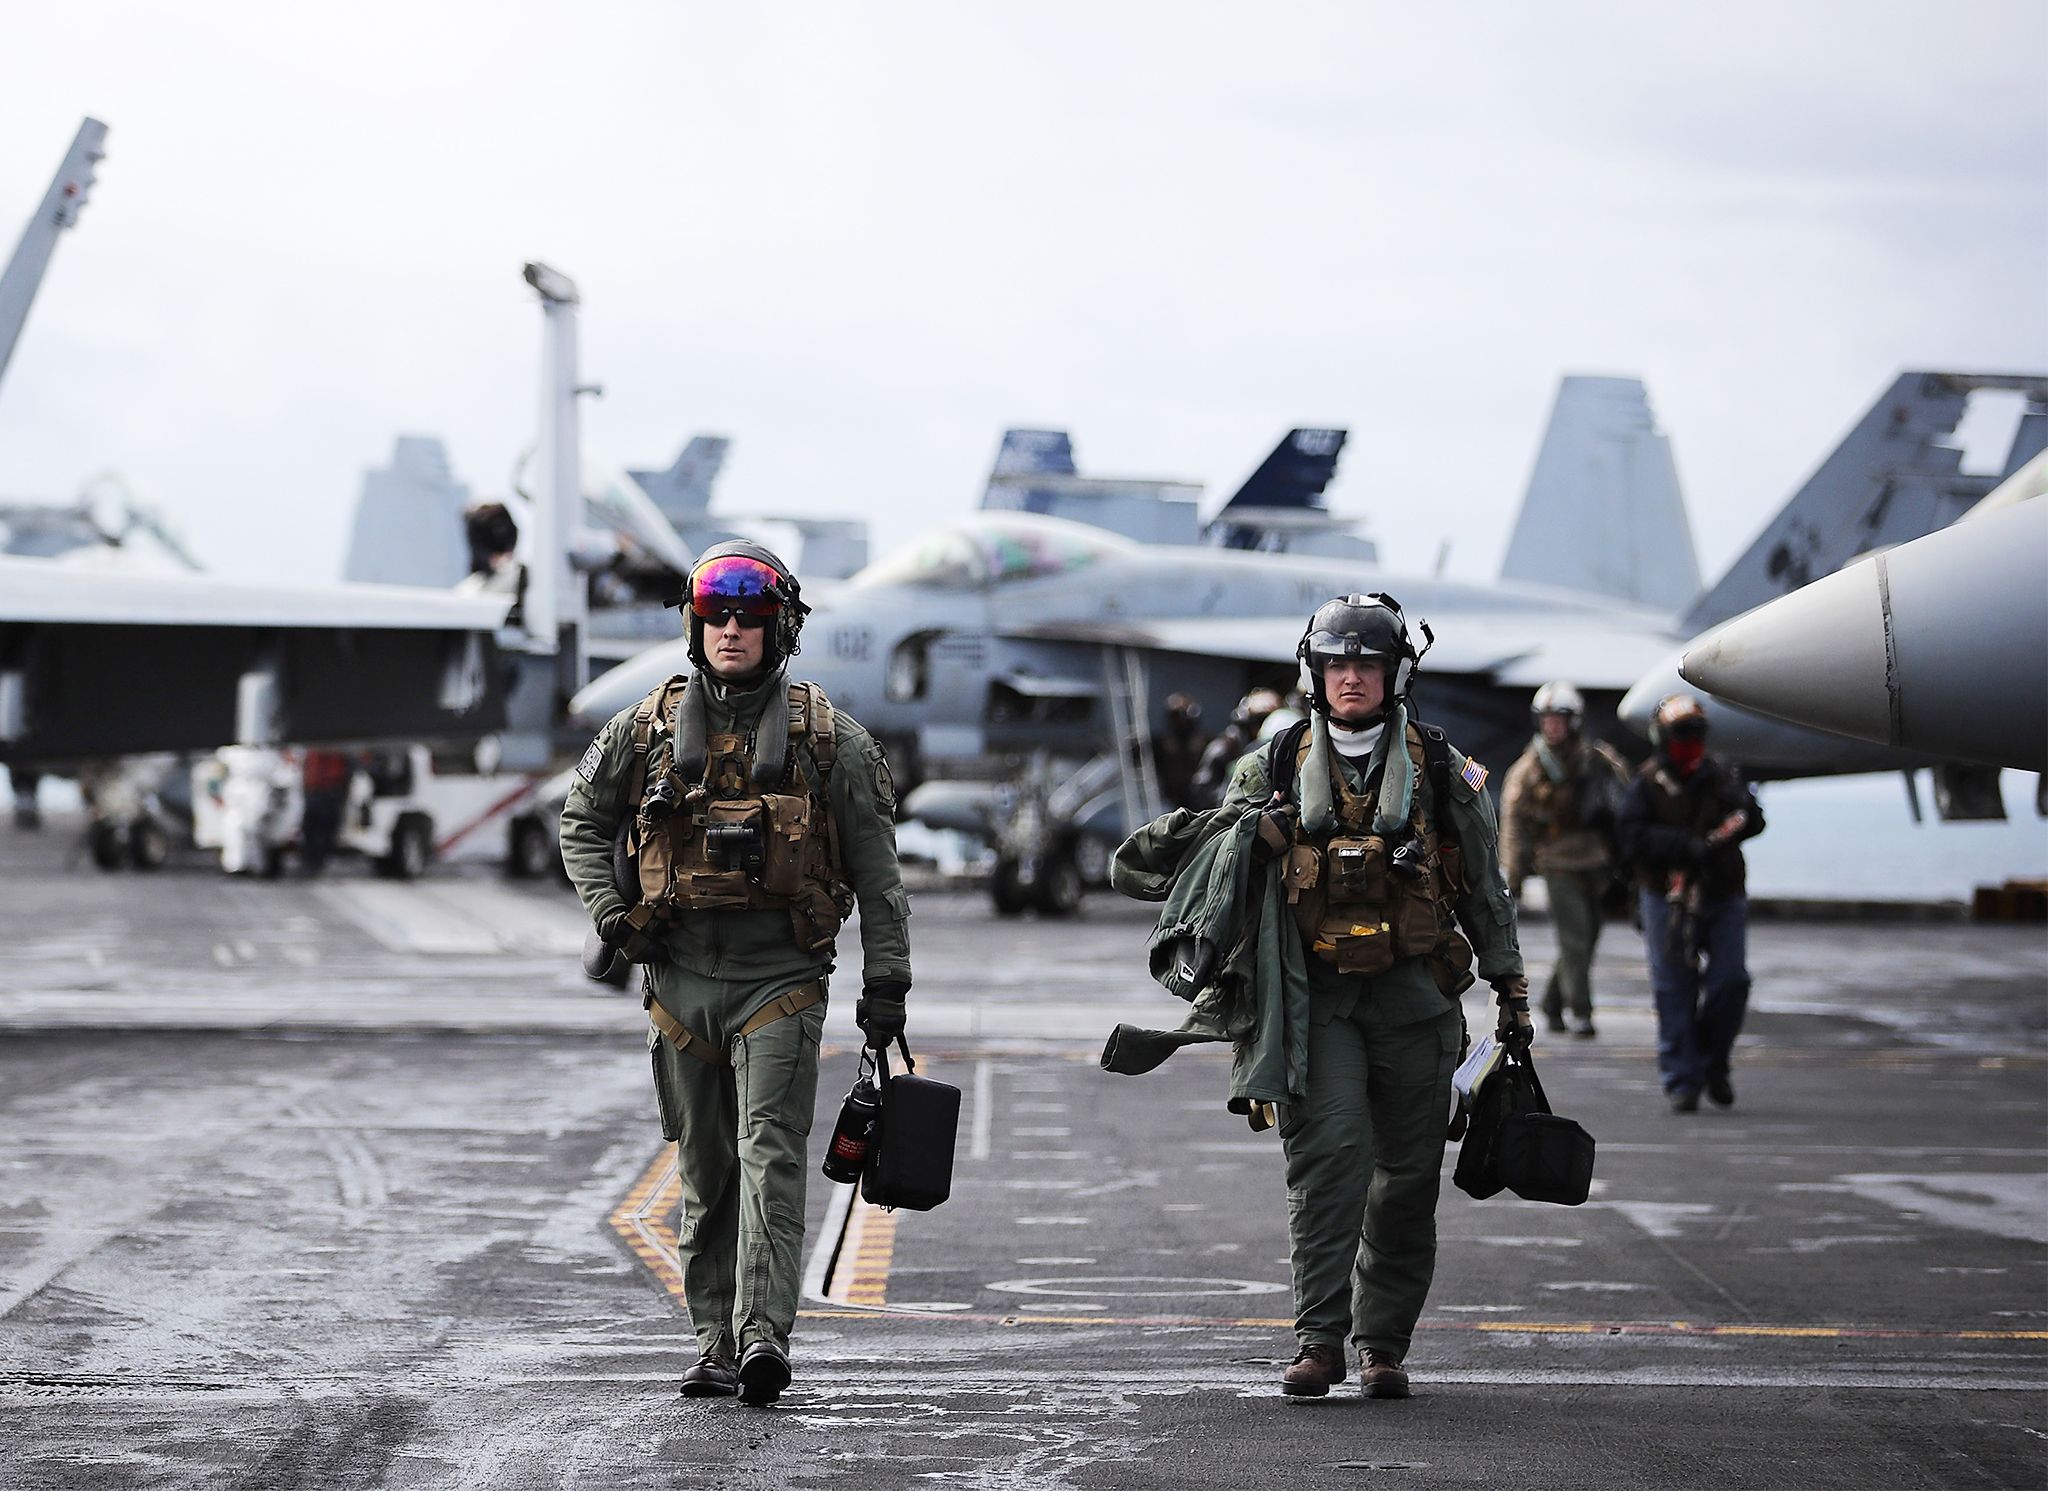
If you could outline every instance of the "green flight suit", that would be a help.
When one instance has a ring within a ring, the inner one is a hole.
[[[1312,952],[1307,953],[1310,1011],[1306,1101],[1284,1107],[1279,1128],[1286,1164],[1296,1333],[1301,1344],[1341,1347],[1345,1340],[1404,1359],[1433,1277],[1440,1174],[1450,1108],[1449,1086],[1464,1034],[1461,1006],[1440,993],[1423,957],[1403,959],[1378,976],[1346,975]],[[1523,974],[1513,905],[1498,863],[1496,826],[1491,800],[1463,776],[1465,757],[1449,751],[1449,803],[1440,808],[1425,772],[1415,788],[1427,823],[1448,824],[1462,851],[1466,889],[1456,902],[1457,919],[1476,953],[1476,977],[1487,982]],[[1226,810],[1270,794],[1262,750],[1240,760],[1225,802]],[[1354,792],[1377,792],[1379,775],[1338,754],[1336,758]]]
[[[663,1134],[677,1140],[682,1199],[677,1246],[691,1318],[703,1352],[736,1357],[757,1339],[786,1349],[798,1306],[807,1169],[806,1145],[815,1106],[823,1003],[770,1022],[741,1038],[740,1027],[776,996],[827,976],[836,951],[805,952],[795,944],[788,914],[780,909],[729,909],[685,914],[669,931],[660,957],[643,969],[648,991],[664,1010],[726,1058],[711,1065],[649,1032]],[[849,714],[834,710],[837,755],[828,790],[844,872],[859,905],[864,983],[910,980],[907,932],[909,904],[901,883],[894,838],[895,790],[882,749]],[[619,823],[639,806],[628,801],[634,709],[628,708],[606,723],[580,764],[560,821],[564,866],[595,923],[633,903],[613,882],[612,843]],[[710,732],[750,735],[766,700],[785,708],[788,680],[780,672],[752,689],[712,691],[706,714]],[[792,740],[792,759],[808,751]]]

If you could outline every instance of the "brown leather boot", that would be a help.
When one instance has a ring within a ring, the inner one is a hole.
[[[1361,1369],[1361,1388],[1364,1396],[1372,1398],[1406,1398],[1410,1396],[1409,1379],[1398,1358],[1368,1347],[1362,1354]]]
[[[1331,1386],[1343,1381],[1347,1374],[1344,1353],[1341,1347],[1328,1345],[1308,1345],[1301,1348],[1294,1362],[1283,1375],[1283,1393],[1289,1396],[1317,1397],[1326,1395]]]

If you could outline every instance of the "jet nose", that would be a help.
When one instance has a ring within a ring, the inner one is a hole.
[[[1677,672],[1692,685],[1760,714],[1862,739],[1882,741],[1895,739],[1887,647],[1887,621],[1879,565],[1868,560],[1850,565],[1724,624],[1687,648]]]
[[[1679,654],[1675,652],[1660,661],[1630,688],[1617,706],[1617,716],[1622,723],[1645,741],[1649,740],[1652,717],[1658,703],[1672,693],[1693,693],[1679,674]]]

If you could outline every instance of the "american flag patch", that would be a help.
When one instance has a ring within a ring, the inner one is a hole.
[[[1488,770],[1474,759],[1467,758],[1460,774],[1463,781],[1475,792],[1482,790],[1488,778]]]

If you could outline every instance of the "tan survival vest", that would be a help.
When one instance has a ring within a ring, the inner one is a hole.
[[[1473,983],[1471,946],[1455,926],[1454,905],[1462,890],[1462,856],[1457,843],[1440,838],[1422,813],[1421,787],[1426,767],[1422,732],[1410,724],[1406,742],[1416,781],[1411,796],[1410,832],[1420,851],[1410,867],[1393,865],[1394,844],[1373,831],[1374,796],[1352,792],[1332,752],[1330,767],[1337,823],[1319,843],[1296,828],[1284,870],[1284,886],[1300,932],[1309,950],[1342,973],[1371,977],[1383,973],[1403,958],[1425,957],[1438,988],[1452,998]],[[1304,731],[1295,760],[1296,780],[1307,757],[1310,739]]]
[[[751,781],[751,741],[729,732],[709,736],[703,779],[686,783],[673,770],[672,721],[687,680],[676,675],[653,690],[635,710],[628,799],[637,805],[626,843],[637,872],[641,900],[627,916],[636,930],[679,919],[684,912],[729,909],[786,910],[797,947],[807,952],[830,948],[854,901],[842,869],[837,829],[829,804],[829,785],[837,754],[834,715],[829,698],[812,682],[792,682],[789,688],[789,749],[784,781],[769,784]]]

